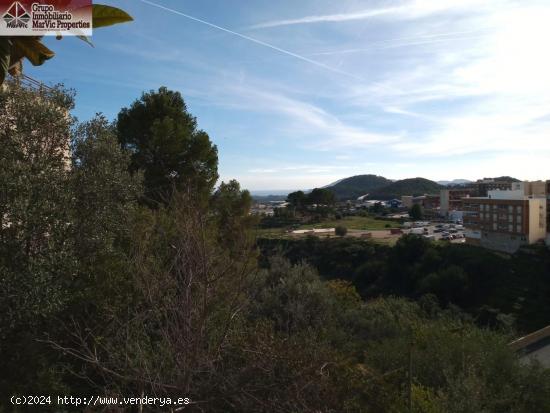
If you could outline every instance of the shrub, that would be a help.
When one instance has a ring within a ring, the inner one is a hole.
[[[335,234],[338,236],[342,237],[346,235],[347,233],[347,228],[343,226],[337,226],[335,229]]]

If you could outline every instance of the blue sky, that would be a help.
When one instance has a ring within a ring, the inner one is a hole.
[[[128,11],[135,19],[133,23],[97,30],[93,34],[94,49],[74,38],[45,40],[58,55],[39,69],[26,66],[27,74],[49,83],[63,82],[77,91],[76,117],[84,121],[101,111],[113,120],[121,107],[127,106],[145,91],[164,85],[181,92],[188,106],[219,149],[221,180],[237,179],[250,190],[313,188],[356,174],[375,173],[394,179],[421,176],[436,180],[458,178],[472,179],[487,176],[512,175],[522,179],[550,179],[550,56],[547,49],[550,36],[550,2],[546,0],[362,0],[283,0],[275,1],[201,0],[104,0]]]

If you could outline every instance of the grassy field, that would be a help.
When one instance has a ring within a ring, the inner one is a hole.
[[[256,237],[259,238],[269,238],[284,239],[288,238],[289,240],[293,236],[287,233],[282,229],[278,229],[274,228],[272,229],[257,229],[255,233]]]
[[[380,230],[386,230],[390,228],[396,228],[400,226],[397,223],[388,221],[376,220],[372,217],[367,217],[351,216],[353,217],[348,217],[338,220],[329,220],[314,224],[300,225],[299,229],[328,228],[333,228],[337,226],[343,226],[350,230],[361,230],[365,231]],[[257,237],[274,238],[280,238],[291,237],[291,235],[285,232],[285,229],[279,228],[272,228],[268,229],[257,229]],[[385,226],[389,224],[389,228]]]
[[[398,236],[394,236],[390,238],[375,238],[369,239],[373,242],[377,243],[382,244],[393,247],[397,242],[399,239],[399,237]]]
[[[382,230],[390,228],[398,228],[399,224],[394,222],[379,220],[377,220],[372,217],[351,216],[338,220],[330,220],[322,222],[318,224],[301,225],[299,229],[328,228],[339,226],[343,226],[348,229],[359,230]],[[389,224],[389,227],[385,226]]]

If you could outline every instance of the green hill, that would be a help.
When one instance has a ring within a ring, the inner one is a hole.
[[[388,185],[378,189],[370,194],[369,198],[374,199],[384,199],[399,198],[403,195],[413,195],[415,196],[427,194],[439,194],[440,190],[445,187],[436,182],[423,178],[418,177],[416,178],[412,178],[395,181]]]
[[[392,183],[392,181],[384,177],[371,174],[359,175],[343,179],[331,185],[327,186],[336,196],[339,200],[355,199],[361,196],[379,189]]]
[[[445,187],[435,182],[421,177],[400,180],[396,181],[392,181],[384,177],[371,174],[366,175],[359,175],[343,179],[326,187],[333,192],[339,200],[344,200],[355,199],[365,194],[369,194],[369,199],[385,199],[398,198],[404,195],[438,194],[440,190]]]
[[[501,177],[489,178],[487,179],[492,179],[496,181],[507,181],[516,182],[520,182],[520,180],[516,178],[509,176],[499,176]]]

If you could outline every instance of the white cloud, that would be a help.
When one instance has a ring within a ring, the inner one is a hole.
[[[289,96],[273,90],[269,90],[265,87],[255,86],[249,81],[240,85],[230,81],[216,89],[222,93],[215,98],[217,104],[244,110],[262,112],[282,116],[285,120],[278,131],[289,137],[295,137],[295,141],[304,148],[324,151],[333,149],[356,148],[365,148],[372,145],[384,145],[397,142],[402,138],[399,134],[389,134],[373,131],[354,125],[347,124],[336,116],[318,106]],[[272,129],[271,133],[278,132]]]
[[[270,21],[254,25],[250,28],[268,28],[293,25],[334,22],[344,22],[362,20],[380,17],[390,17],[400,19],[412,19],[424,17],[434,14],[444,12],[470,10],[474,7],[479,11],[484,9],[489,3],[494,4],[504,3],[501,1],[485,1],[485,3],[481,3],[477,0],[416,0],[398,6],[374,9],[370,9],[343,13],[317,15],[313,15],[292,19],[286,19]]]
[[[260,168],[256,168],[248,171],[249,173],[258,174],[265,174],[276,173],[277,171],[277,169],[268,169]]]
[[[415,118],[414,128],[408,127],[407,138],[391,145],[399,156],[433,161],[434,157],[454,157],[456,165],[464,164],[470,155],[484,153],[492,153],[510,159],[516,158],[524,169],[531,167],[526,155],[535,149],[539,155],[550,156],[549,123],[550,101],[550,56],[544,52],[550,33],[550,4],[527,7],[521,2],[520,7],[493,10],[484,23],[494,28],[482,38],[454,45],[445,44],[408,57],[409,61],[403,61],[404,69],[389,70],[380,85],[367,85],[349,91],[350,101],[358,107],[367,109],[380,104],[390,113],[403,116],[402,121],[407,124],[407,118]]]
[[[448,32],[424,34],[418,34],[401,37],[385,39],[370,43],[365,47],[333,50],[327,51],[315,52],[308,54],[311,56],[324,56],[348,54],[367,52],[375,50],[381,50],[412,46],[430,44],[434,43],[476,39],[486,35],[491,28],[489,27],[481,27],[472,29]]]
[[[252,28],[266,28],[282,26],[326,22],[339,22],[355,20],[361,20],[389,14],[395,14],[399,12],[404,8],[400,7],[390,7],[392,8],[375,9],[349,13],[343,13],[327,15],[320,15],[306,16],[301,18],[271,21],[258,24],[251,27]]]

